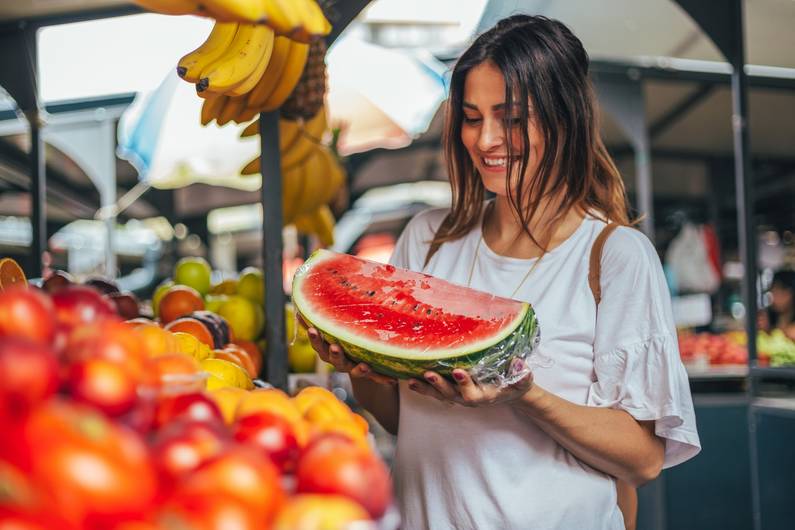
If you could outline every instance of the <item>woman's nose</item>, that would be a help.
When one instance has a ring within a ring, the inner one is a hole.
[[[478,139],[478,148],[482,151],[486,152],[501,146],[504,142],[504,126],[501,120],[491,119],[484,119]]]

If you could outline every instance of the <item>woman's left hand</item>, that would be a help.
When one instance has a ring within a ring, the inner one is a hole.
[[[515,383],[510,385],[502,386],[491,384],[478,384],[471,377],[469,373],[461,369],[456,369],[451,373],[456,383],[454,384],[435,372],[425,372],[423,380],[413,378],[408,380],[408,385],[410,389],[418,393],[446,402],[453,402],[464,406],[473,407],[510,402],[519,399],[527,393],[533,386],[533,377],[531,372]]]

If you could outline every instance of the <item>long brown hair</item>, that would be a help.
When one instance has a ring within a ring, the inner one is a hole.
[[[622,179],[600,136],[595,96],[588,74],[589,58],[580,40],[561,22],[540,16],[516,15],[502,20],[477,38],[458,60],[452,73],[449,97],[446,104],[446,121],[443,142],[452,192],[452,207],[431,242],[425,265],[444,242],[459,239],[473,229],[480,218],[485,189],[461,138],[464,84],[468,73],[483,62],[490,61],[502,72],[505,80],[505,108],[512,109],[515,97],[521,102],[532,102],[534,117],[546,143],[544,153],[530,182],[525,184],[525,175],[529,162],[528,124],[531,114],[526,104],[518,105],[522,140],[520,146],[511,145],[510,133],[505,135],[508,153],[508,175],[513,175],[513,153],[521,152],[518,180],[512,188],[510,179],[506,179],[506,191],[511,204],[521,219],[525,231],[534,243],[546,251],[528,227],[543,198],[566,190],[562,205],[552,220],[552,227],[576,207],[621,224],[629,224],[627,201]],[[517,116],[505,112],[505,130],[510,131],[509,120]]]

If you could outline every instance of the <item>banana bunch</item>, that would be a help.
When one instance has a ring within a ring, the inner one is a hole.
[[[191,14],[211,17],[220,22],[249,23],[268,26],[279,35],[286,36],[294,40],[307,43],[314,39],[328,35],[332,27],[315,0],[132,0],[149,11],[172,15],[180,15]]]
[[[297,164],[303,163],[313,152],[316,147],[322,144],[323,135],[327,128],[326,113],[324,108],[316,116],[306,122],[279,119],[279,131],[281,162],[282,168],[290,168]],[[252,175],[261,173],[261,157],[257,157],[246,165],[241,171],[241,175]],[[257,120],[248,125],[241,134],[242,138],[258,134],[259,128],[259,121]]]
[[[196,83],[198,95],[204,98],[201,114],[201,122],[205,126],[215,119],[220,126],[232,121],[245,124],[259,113],[277,110],[291,94],[302,74],[308,57],[309,45],[276,35],[268,27],[259,25],[217,22],[207,39],[200,47],[186,55],[179,61],[177,72],[185,80]]]
[[[333,233],[335,224],[335,219],[330,209],[327,205],[323,205],[314,211],[297,217],[294,224],[299,232],[303,234],[317,236],[319,241],[322,245],[327,247],[333,245],[334,241]]]

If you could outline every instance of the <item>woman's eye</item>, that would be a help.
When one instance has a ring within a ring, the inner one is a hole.
[[[463,121],[468,124],[473,124],[477,123],[481,121],[481,118],[472,117],[464,116],[464,117]]]
[[[515,118],[510,118],[507,120],[509,125],[512,127],[517,127],[521,125],[522,119],[519,117],[513,117]]]

